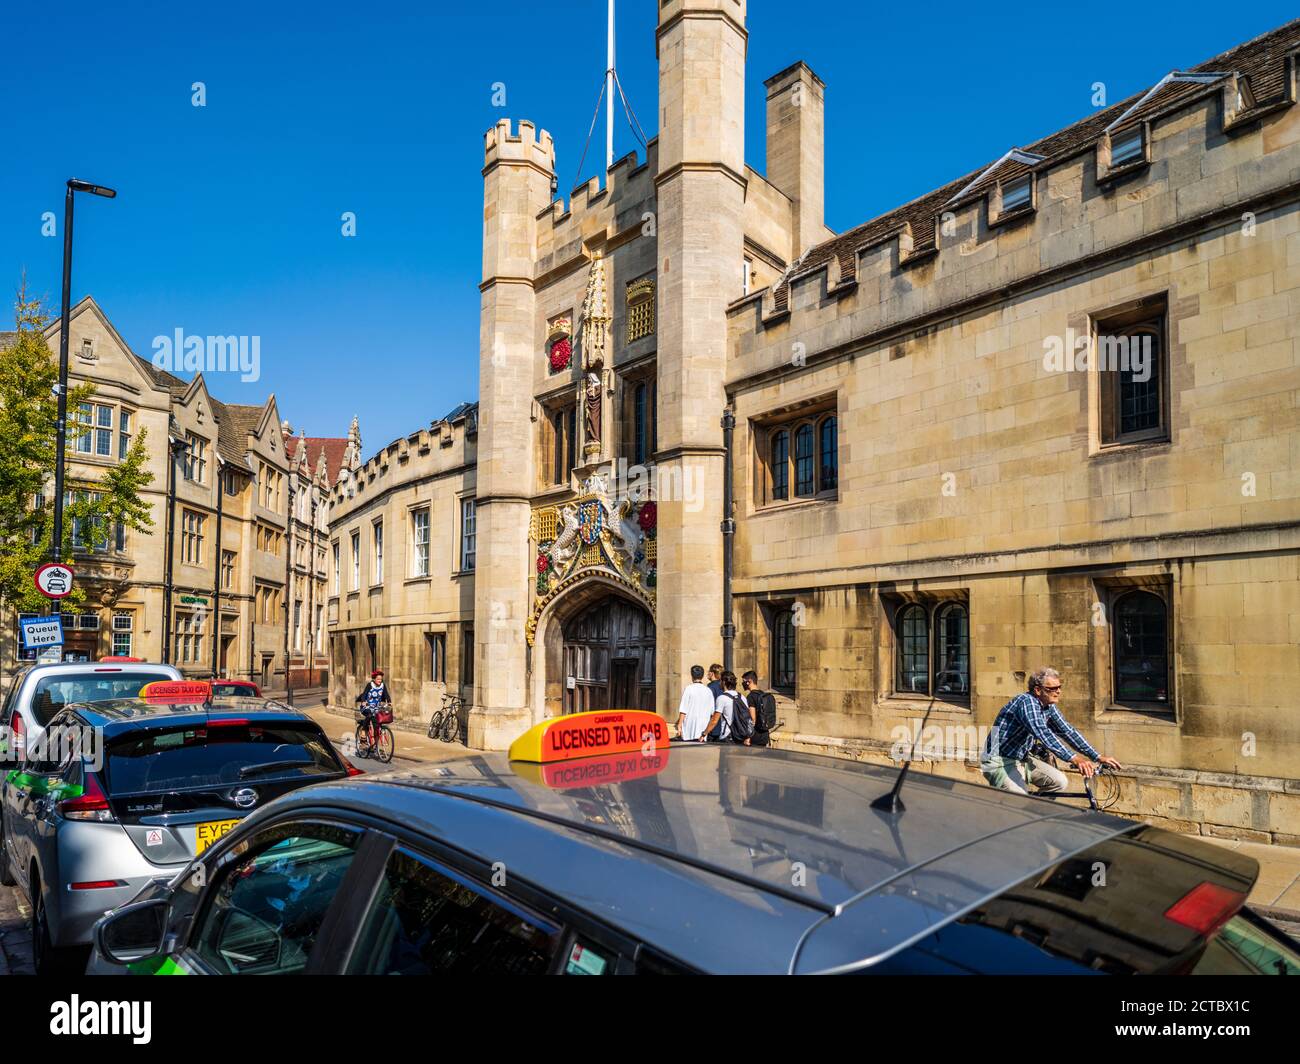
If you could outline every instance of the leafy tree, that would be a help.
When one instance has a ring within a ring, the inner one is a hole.
[[[18,612],[43,612],[48,601],[36,590],[32,578],[36,566],[53,558],[53,489],[56,459],[58,360],[43,337],[50,320],[40,300],[28,296],[24,278],[16,299],[15,332],[9,343],[0,344],[0,603]],[[153,520],[139,492],[154,478],[147,470],[146,431],[139,432],[124,459],[105,470],[100,479],[75,481],[66,475],[62,559],[73,562],[74,553],[85,553],[86,546],[73,547],[75,529],[84,544],[110,546],[115,524],[149,535]],[[67,408],[70,413],[95,393],[91,384],[69,388]],[[62,600],[62,608],[76,610],[85,603],[85,586],[78,584],[71,595]],[[88,430],[68,417],[67,453],[72,456],[77,439]]]

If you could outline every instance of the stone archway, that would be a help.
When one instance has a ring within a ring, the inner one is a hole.
[[[654,712],[655,634],[654,617],[643,602],[624,591],[617,581],[594,573],[560,595],[541,615],[532,657],[532,678],[536,719],[605,708],[643,708]]]
[[[569,619],[562,627],[564,676],[563,713],[573,713],[613,708],[654,710],[655,631],[653,618],[642,606],[620,595],[609,594]]]

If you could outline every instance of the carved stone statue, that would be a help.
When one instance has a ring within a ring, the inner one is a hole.
[[[585,426],[586,450],[590,453],[598,452],[601,442],[602,420],[602,392],[600,376],[594,372],[587,374],[585,381]]]

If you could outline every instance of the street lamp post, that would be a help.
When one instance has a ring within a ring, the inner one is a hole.
[[[59,372],[57,400],[56,451],[53,528],[53,561],[61,561],[64,506],[64,486],[69,348],[70,297],[73,237],[74,193],[85,192],[110,199],[116,196],[115,190],[70,178],[67,182],[65,205]]]

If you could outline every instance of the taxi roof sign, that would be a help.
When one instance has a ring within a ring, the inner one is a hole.
[[[139,697],[149,702],[164,704],[188,704],[205,703],[211,700],[211,684],[207,681],[168,681],[152,681],[142,686],[139,692]]]
[[[519,761],[512,765],[512,770],[516,776],[553,790],[563,790],[583,787],[602,786],[655,776],[668,767],[670,746],[663,745],[650,754],[644,754],[639,750],[630,753],[601,755],[537,764]]]
[[[655,713],[641,710],[600,710],[550,718],[529,729],[510,745],[509,760],[542,764],[596,756],[639,752],[650,756],[658,749],[667,750],[670,738],[666,722]]]

